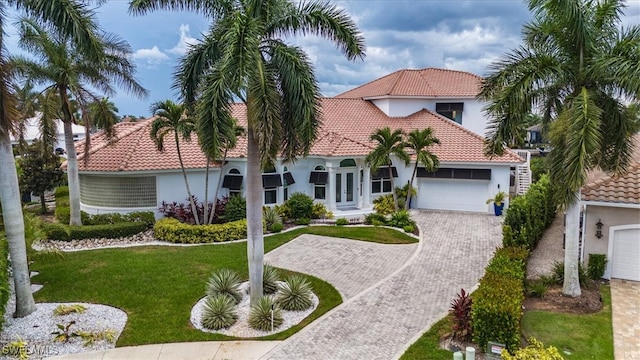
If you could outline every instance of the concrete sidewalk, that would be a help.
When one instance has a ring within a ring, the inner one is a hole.
[[[220,342],[200,342],[178,343],[158,344],[117,348],[99,351],[71,354],[49,357],[44,359],[51,360],[119,360],[123,359],[132,360],[219,360],[227,359],[240,360],[247,360],[258,359],[276,346],[281,341],[224,341]]]

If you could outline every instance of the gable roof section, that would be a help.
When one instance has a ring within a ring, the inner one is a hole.
[[[468,72],[433,68],[419,69],[421,70],[409,69],[403,69],[382,77],[343,93],[336,96],[336,98],[357,98],[392,97],[439,97],[443,98],[450,97],[474,97],[479,93],[480,89],[481,77]]]
[[[605,202],[613,203],[632,204],[640,205],[640,163],[635,162],[628,170],[626,174],[619,176],[620,175],[607,176],[583,187],[582,190],[582,198],[584,201]]]

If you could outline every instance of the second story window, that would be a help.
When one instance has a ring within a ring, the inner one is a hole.
[[[462,124],[462,117],[463,107],[464,103],[460,102],[461,103],[436,103],[436,112],[441,115],[446,117],[454,121],[459,124]]]

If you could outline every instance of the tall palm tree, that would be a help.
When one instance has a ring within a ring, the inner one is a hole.
[[[564,294],[574,296],[581,295],[578,278],[579,208],[580,188],[585,184],[587,171],[598,168],[617,173],[625,171],[632,151],[631,137],[638,129],[638,124],[626,109],[625,100],[637,102],[640,91],[640,67],[637,62],[640,51],[640,26],[634,25],[624,29],[620,27],[624,6],[623,1],[555,0],[529,0],[529,7],[535,18],[523,28],[524,44],[506,55],[499,61],[491,65],[491,73],[483,82],[480,98],[490,101],[485,111],[494,118],[487,148],[488,153],[500,153],[508,137],[534,108],[543,110],[543,123],[551,125],[549,135],[553,150],[549,153],[552,182],[557,185],[556,197],[567,211]]]
[[[17,149],[20,154],[26,149],[27,144],[25,137],[27,123],[27,119],[35,116],[37,111],[39,110],[39,104],[38,100],[39,92],[34,91],[34,86],[30,81],[27,81],[22,85],[12,81],[11,85],[11,89],[17,101],[16,107],[20,115],[20,118],[16,125],[16,139],[18,143]]]
[[[193,119],[188,114],[183,104],[177,104],[170,100],[164,100],[152,104],[151,109],[152,114],[156,117],[152,123],[150,135],[160,151],[164,151],[164,139],[168,134],[172,133],[174,138],[178,157],[184,179],[187,192],[193,214],[195,219],[196,225],[200,225],[200,222],[195,202],[191,192],[180,149],[180,138],[189,141],[192,133],[195,129],[195,124]]]
[[[285,161],[292,161],[298,156],[307,154],[316,137],[319,124],[319,90],[310,61],[301,48],[285,43],[284,37],[299,34],[314,34],[332,40],[350,60],[365,56],[363,40],[349,16],[338,8],[322,1],[258,0],[224,0],[212,1],[182,0],[133,0],[130,4],[130,12],[141,14],[157,9],[194,10],[208,16],[212,21],[211,27],[200,43],[192,47],[184,58],[176,73],[176,85],[187,104],[193,104],[197,98],[196,113],[199,124],[199,135],[207,153],[212,159],[218,158],[223,139],[219,133],[228,133],[232,127],[230,103],[236,98],[245,103],[247,114],[247,183],[248,257],[251,292],[250,301],[253,306],[262,295],[263,254],[261,166],[274,162],[280,152]]]
[[[118,115],[118,109],[113,102],[110,101],[108,97],[102,97],[104,98],[90,102],[84,112],[89,119],[89,121],[93,128],[99,129],[103,130],[107,139],[113,138],[115,134],[114,133],[115,125],[120,121],[120,117]],[[89,137],[88,132],[92,129],[84,123],[87,133],[87,137]]]
[[[56,90],[60,98],[62,118],[64,125],[71,216],[69,225],[81,225],[79,183],[77,157],[73,141],[72,124],[77,122],[73,109],[71,96],[75,98],[81,109],[86,109],[88,102],[100,100],[101,96],[94,94],[93,89],[97,89],[106,94],[115,94],[114,83],[135,96],[142,97],[147,96],[147,91],[134,79],[135,65],[129,60],[132,51],[128,44],[115,35],[96,31],[96,36],[101,45],[97,52],[89,53],[74,45],[68,36],[50,33],[34,19],[23,18],[20,22],[20,45],[38,58],[34,60],[24,57],[14,57],[15,66],[24,75],[35,82]],[[90,136],[85,139],[87,152],[90,145]],[[85,117],[85,126],[90,127],[89,119]],[[85,162],[89,154],[85,153]]]
[[[88,4],[79,1],[69,0],[18,0],[6,1],[2,0],[0,4],[0,169],[0,197],[2,201],[3,216],[6,234],[8,241],[16,298],[16,306],[15,317],[24,317],[35,311],[35,304],[31,291],[29,273],[27,262],[23,216],[19,193],[19,187],[9,133],[14,130],[14,126],[19,118],[15,96],[10,91],[10,83],[13,77],[8,68],[7,55],[4,40],[5,26],[8,22],[6,12],[8,5],[12,5],[36,18],[40,19],[50,28],[51,32],[69,37],[74,44],[85,51],[96,52],[100,50],[102,46],[93,33],[97,27]]]
[[[413,187],[413,183],[416,175],[419,164],[421,164],[425,167],[426,171],[433,172],[439,167],[439,160],[437,156],[429,151],[429,148],[435,144],[440,144],[440,141],[433,134],[432,128],[427,128],[422,130],[416,129],[407,134],[405,146],[416,156],[416,160],[409,185],[409,190]],[[405,203],[405,210],[409,208],[409,204],[412,191],[408,191]]]
[[[394,179],[392,169],[392,161],[391,156],[394,156],[408,165],[410,161],[410,157],[405,150],[406,146],[404,140],[404,133],[401,129],[397,129],[392,132],[388,126],[382,129],[378,129],[370,135],[370,140],[377,143],[376,147],[365,157],[365,161],[373,173],[377,172],[380,167],[387,167],[388,169],[395,210],[398,211],[398,201],[395,189]],[[408,194],[411,194],[411,189],[409,189]]]

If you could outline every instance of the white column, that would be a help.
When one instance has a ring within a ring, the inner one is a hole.
[[[357,160],[356,175],[355,179],[356,183],[357,205],[358,208],[362,209],[364,204],[364,194],[363,187],[364,183],[363,180],[363,176],[360,174],[363,174],[363,165],[361,162],[361,160]]]
[[[327,198],[327,206],[330,211],[333,211],[337,209],[335,195],[336,197],[336,184],[335,182],[336,168],[329,164],[327,164],[328,176],[328,187],[326,196]]]
[[[363,208],[370,208],[372,205],[370,200],[371,192],[371,175],[370,168],[364,164],[363,169],[363,183],[362,181],[363,189]]]

